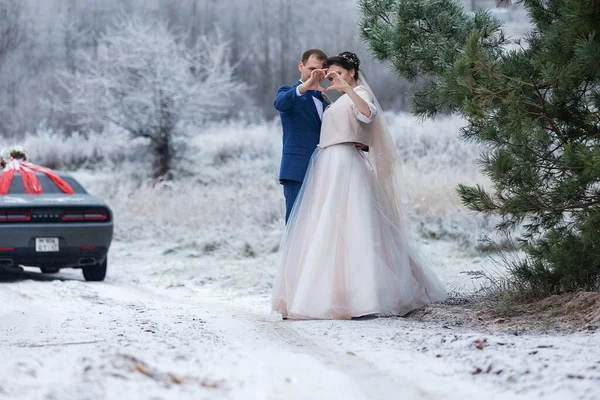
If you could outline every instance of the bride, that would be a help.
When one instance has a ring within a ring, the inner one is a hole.
[[[272,301],[272,310],[289,319],[347,319],[369,315],[380,316],[403,315],[430,302],[443,300],[446,296],[445,289],[432,270],[423,263],[409,242],[407,225],[403,215],[399,197],[398,168],[395,146],[386,126],[380,106],[359,69],[360,61],[354,53],[344,52],[326,60],[325,69],[313,71],[310,81],[316,91],[325,76],[331,81],[327,91],[336,90],[343,95],[324,111],[319,145],[313,154],[300,192],[292,210],[280,248],[279,264],[275,279]],[[359,148],[369,146],[370,161]]]

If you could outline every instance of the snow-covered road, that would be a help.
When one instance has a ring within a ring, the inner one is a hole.
[[[115,243],[109,277],[105,283],[85,283],[77,270],[51,276],[30,272],[14,279],[5,276],[0,284],[0,398],[21,399],[396,399],[600,399],[600,356],[598,334],[546,335],[491,335],[440,323],[426,323],[410,318],[390,318],[344,321],[283,321],[270,313],[268,288],[273,257],[233,260],[195,259],[169,251],[171,264],[164,266],[164,248],[143,244]],[[467,267],[473,260],[465,256],[462,261]]]

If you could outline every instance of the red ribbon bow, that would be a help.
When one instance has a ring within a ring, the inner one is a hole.
[[[29,162],[14,159],[8,163],[0,177],[0,195],[6,195],[8,192],[16,172],[21,174],[25,192],[28,194],[42,194],[42,189],[39,180],[35,175],[35,172],[42,172],[57,185],[62,192],[66,194],[74,194],[74,192],[70,185],[61,178],[53,171],[47,168],[33,164]]]

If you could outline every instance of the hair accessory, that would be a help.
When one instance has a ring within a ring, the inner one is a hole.
[[[349,62],[354,68],[358,68],[358,67],[360,63],[358,58],[354,53],[346,52],[342,52],[344,53],[339,53],[337,56],[342,58]]]

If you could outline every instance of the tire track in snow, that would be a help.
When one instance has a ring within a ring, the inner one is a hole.
[[[302,321],[281,321],[272,316],[235,303],[229,299],[219,299],[219,295],[203,289],[189,305],[206,309],[210,309],[210,317],[206,319],[209,324],[218,325],[218,335],[237,341],[242,341],[260,343],[272,343],[272,347],[284,347],[290,352],[307,356],[313,359],[326,368],[338,371],[349,378],[361,391],[353,398],[374,400],[383,399],[389,399],[392,393],[401,394],[404,400],[435,400],[439,398],[425,389],[418,387],[406,378],[390,375],[381,370],[374,364],[354,354],[333,349],[317,343],[295,328]],[[147,295],[158,296],[166,300],[180,304],[182,299],[171,295],[164,290],[145,288],[131,287]],[[260,335],[254,339],[250,338],[251,334]],[[246,326],[239,327],[240,323]]]

